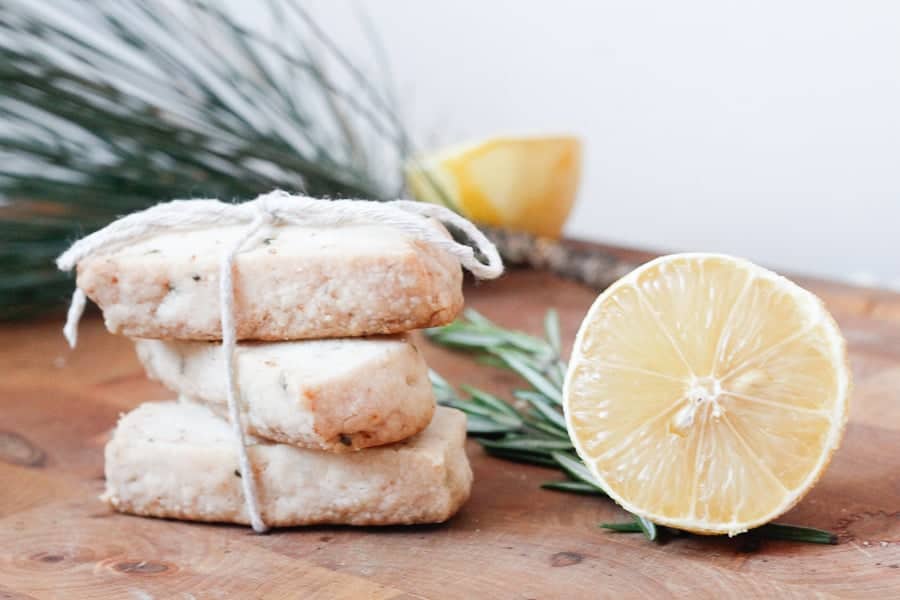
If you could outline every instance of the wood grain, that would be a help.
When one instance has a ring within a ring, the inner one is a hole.
[[[820,483],[783,521],[839,531],[839,546],[819,546],[767,541],[755,550],[740,539],[683,537],[658,546],[635,536],[598,531],[597,522],[623,519],[624,513],[609,501],[540,490],[539,483],[560,477],[551,470],[505,462],[486,456],[474,442],[468,448],[476,478],[473,497],[458,516],[443,526],[351,529],[338,527],[292,529],[260,537],[241,527],[204,525],[138,518],[112,513],[96,498],[102,489],[102,447],[119,414],[144,401],[168,397],[168,392],[146,380],[127,340],[106,334],[98,318],[84,321],[79,350],[71,354],[63,343],[58,319],[0,326],[0,598],[432,598],[763,597],[900,597],[900,295],[808,280],[803,283],[825,299],[848,339],[856,386],[846,440]],[[539,332],[546,307],[560,310],[564,336],[569,343],[595,292],[545,273],[516,270],[499,281],[470,287],[468,303],[504,325]],[[421,341],[430,363],[453,383],[469,382],[505,394],[515,378]],[[641,260],[642,254],[618,251],[631,260]]]

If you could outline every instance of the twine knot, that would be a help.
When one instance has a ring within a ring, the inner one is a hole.
[[[247,205],[252,207],[255,211],[258,219],[265,225],[272,226],[280,222],[278,202],[290,197],[290,194],[281,190],[274,190],[276,191],[261,195]]]

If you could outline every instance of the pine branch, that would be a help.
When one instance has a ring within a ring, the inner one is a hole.
[[[164,4],[127,0],[98,3],[32,2],[8,0],[0,13],[0,319],[14,318],[62,304],[72,285],[67,276],[56,272],[50,261],[74,239],[99,228],[120,215],[175,197],[212,197],[240,201],[277,188],[319,197],[395,198],[411,144],[394,105],[295,0],[271,0],[262,7],[282,34],[268,37],[247,28],[215,3],[192,0]]]

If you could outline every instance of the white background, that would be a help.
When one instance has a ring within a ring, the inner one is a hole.
[[[352,54],[365,57],[370,48],[353,13],[356,5],[369,15],[387,50],[408,121],[426,146],[509,132],[571,132],[582,136],[586,149],[582,187],[566,232],[572,236],[663,250],[722,251],[741,255],[780,269],[900,287],[900,2],[871,0],[735,2],[718,1],[640,2],[534,0],[304,1],[323,27]],[[232,2],[242,14],[254,9]]]

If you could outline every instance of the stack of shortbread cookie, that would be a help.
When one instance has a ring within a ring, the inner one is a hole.
[[[346,224],[323,227],[271,226],[254,246],[236,255],[233,264],[233,320],[238,341],[232,369],[258,501],[258,512],[268,527],[323,523],[365,525],[441,522],[454,514],[469,495],[472,475],[465,453],[465,417],[461,412],[436,406],[426,364],[405,332],[452,322],[463,305],[461,264],[452,255],[387,225]],[[144,404],[121,418],[106,448],[106,499],[116,510],[142,515],[204,521],[251,523],[228,408],[219,288],[221,255],[242,234],[242,226],[160,232],[79,261],[77,286],[102,308],[108,330],[133,338],[146,373],[178,394],[179,400]]]

